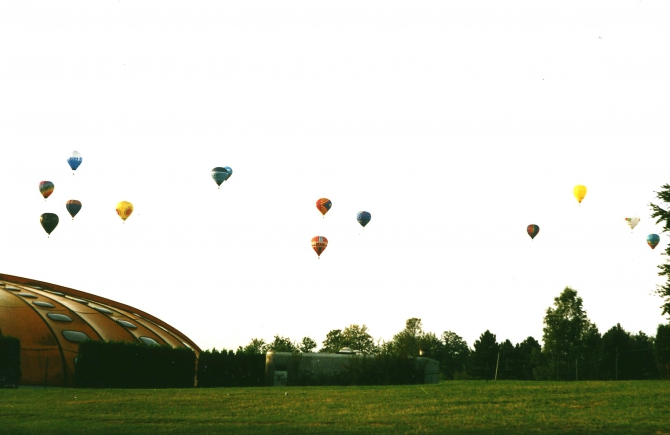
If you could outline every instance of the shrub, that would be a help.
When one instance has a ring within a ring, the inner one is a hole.
[[[232,351],[226,351],[218,352],[215,348],[211,351],[204,351],[200,353],[198,368],[198,387],[235,387],[262,386],[266,385],[265,376],[265,360],[266,358],[264,354],[253,354],[242,352],[233,353]]]
[[[13,337],[0,335],[0,388],[7,387],[17,387],[21,378],[20,357],[20,339]]]
[[[123,342],[87,341],[80,343],[78,355],[75,359],[75,385],[79,387],[106,388],[180,388],[193,387],[195,379],[195,354],[191,349]]]

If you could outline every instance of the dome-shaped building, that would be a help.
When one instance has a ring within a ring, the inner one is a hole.
[[[79,342],[87,340],[122,341],[190,348],[199,356],[200,350],[196,344],[183,334],[163,321],[133,307],[108,299],[80,291],[52,284],[4,274],[0,274],[0,334],[19,338],[21,345],[21,367],[22,375],[20,385],[72,386],[74,382],[74,359],[77,354]]]

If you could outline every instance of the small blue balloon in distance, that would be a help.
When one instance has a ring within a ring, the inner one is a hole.
[[[364,227],[369,223],[371,219],[371,215],[369,212],[365,211],[359,211],[357,215],[357,219],[358,223]]]
[[[211,175],[215,182],[219,186],[225,181],[232,175],[232,169],[229,167],[216,167],[212,170]]]
[[[659,235],[655,234],[649,234],[647,237],[647,242],[649,246],[653,249],[657,246],[660,240],[660,239]]]
[[[75,170],[79,167],[83,160],[80,153],[75,150],[76,151],[73,151],[72,155],[67,161],[69,165],[73,171],[73,175]]]

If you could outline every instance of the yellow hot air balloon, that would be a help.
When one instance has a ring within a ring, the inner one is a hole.
[[[116,207],[116,211],[119,216],[125,223],[125,221],[132,213],[134,209],[133,204],[127,201],[122,201],[118,203]]]
[[[580,204],[581,203],[585,196],[587,192],[587,190],[586,186],[582,185],[576,185],[573,190],[573,194]]]

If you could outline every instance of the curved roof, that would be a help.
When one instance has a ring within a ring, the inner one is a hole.
[[[18,338],[21,342],[21,385],[41,385],[66,386],[73,385],[74,375],[74,358],[77,354],[79,342],[86,340],[122,341],[192,348],[199,355],[200,349],[194,342],[175,328],[155,317],[131,306],[88,293],[53,284],[0,273],[0,333]]]

